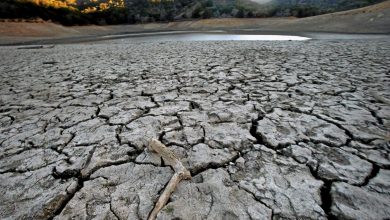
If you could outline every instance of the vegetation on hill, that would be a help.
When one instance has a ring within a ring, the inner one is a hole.
[[[51,21],[63,24],[64,25],[77,25],[97,24],[99,25],[110,24],[133,23],[128,20],[129,12],[124,6],[118,7],[114,5],[105,4],[99,5],[92,10],[88,9],[88,5],[82,6],[74,0],[63,0],[65,1],[57,0],[2,0],[0,3],[0,18],[5,19],[33,19],[40,18],[47,21]]]
[[[383,1],[384,0],[356,0],[352,1],[348,0],[200,0],[196,1],[186,0],[2,0],[0,3],[0,18],[21,19],[26,19],[41,18],[44,20],[49,20],[66,25],[105,24],[113,24],[179,20],[188,19],[236,17],[262,17],[285,16],[305,17],[310,16],[361,7]]]

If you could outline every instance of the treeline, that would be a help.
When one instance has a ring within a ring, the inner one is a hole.
[[[110,24],[119,24],[135,22],[136,21],[129,21],[129,11],[125,8],[111,8],[103,11],[99,11],[88,13],[83,13],[79,10],[61,7],[58,8],[50,6],[44,6],[35,4],[31,2],[24,1],[6,0],[0,0],[0,19],[36,19],[40,18],[46,21],[51,21],[62,24],[67,26],[74,25],[82,25],[95,24],[99,25]]]
[[[8,18],[15,19],[29,19],[40,18],[44,20],[49,20],[66,25],[82,25],[95,24],[99,25],[112,24],[160,22],[189,19],[216,18],[234,17],[241,18],[266,17],[280,17],[285,16],[306,17],[364,6],[382,1],[384,0],[313,0],[309,1],[301,0],[274,0],[272,3],[259,6],[248,0],[200,0],[196,1],[188,0],[164,0],[160,1],[142,0],[115,0],[121,3],[119,7],[107,7],[108,0],[79,0],[77,5],[70,7],[54,7],[49,5],[35,4],[26,0],[0,0],[0,18],[4,19]]]

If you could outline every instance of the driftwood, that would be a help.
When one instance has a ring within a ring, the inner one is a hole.
[[[29,45],[31,46],[25,46],[19,47],[16,49],[50,49],[55,47],[55,45]]]
[[[165,206],[171,195],[175,190],[178,184],[182,180],[191,179],[191,175],[189,171],[185,168],[178,158],[176,157],[174,153],[163,144],[159,141],[155,139],[152,139],[148,147],[151,152],[155,152],[163,158],[165,164],[171,166],[175,172],[171,179],[156,203],[154,208],[150,214],[148,220],[154,220],[157,216],[161,209]]]

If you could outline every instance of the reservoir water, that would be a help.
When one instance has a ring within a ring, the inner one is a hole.
[[[226,34],[215,31],[215,32],[202,33],[176,32],[160,32],[156,33],[128,34],[112,35],[102,36],[101,39],[127,38],[125,39],[137,42],[148,42],[181,41],[301,41],[310,40],[311,38],[299,36],[281,35],[266,35],[244,34]]]

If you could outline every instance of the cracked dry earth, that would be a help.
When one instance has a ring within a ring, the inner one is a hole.
[[[195,42],[131,43],[128,39],[90,44],[59,45],[40,49],[1,48],[0,111],[0,219],[146,219],[173,173],[160,158],[147,150],[146,146],[151,138],[157,138],[175,152],[194,177],[189,181],[182,181],[157,219],[390,219],[390,158],[389,138],[390,118],[390,45],[388,40],[370,40],[286,42]]]

